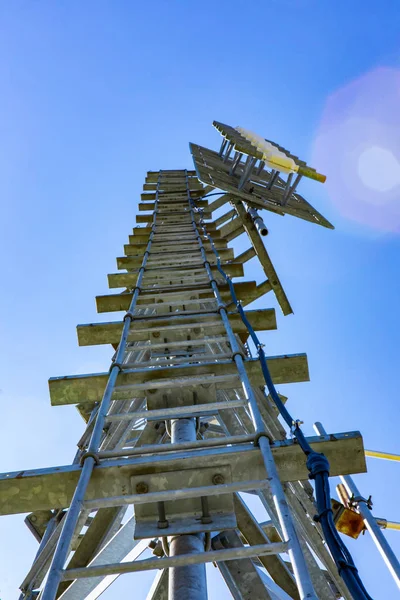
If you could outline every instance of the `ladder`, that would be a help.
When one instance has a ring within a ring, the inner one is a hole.
[[[246,306],[272,289],[286,315],[292,310],[260,237],[259,216],[247,213],[245,202],[232,201],[235,219],[211,218],[224,202],[206,199],[210,189],[202,184],[195,171],[175,170],[147,173],[138,221],[146,226],[134,228],[123,257],[117,259],[118,267],[126,272],[109,275],[110,288],[124,288],[124,292],[96,297],[98,312],[124,311],[123,320],[78,326],[79,345],[112,344],[115,350],[108,372],[49,379],[51,405],[76,405],[87,425],[72,465],[0,475],[0,514],[30,513],[25,521],[40,543],[38,553],[21,587],[21,599],[64,600],[82,599],[94,593],[106,577],[147,570],[159,570],[150,596],[155,600],[207,599],[206,563],[216,562],[234,598],[297,599],[352,599],[323,540],[320,526],[314,519],[317,513],[303,453],[280,422],[278,409],[266,391],[260,360],[251,355],[248,324],[252,331],[268,331],[277,328],[274,309],[243,310]],[[355,432],[307,438],[313,449],[329,457],[332,476],[366,471],[361,434]],[[308,380],[307,357],[303,354],[267,357],[268,368],[275,385]],[[244,263],[257,254],[268,279],[258,286],[254,281],[231,281],[244,275]],[[259,523],[245,502],[245,494],[257,494],[269,515],[269,522]],[[236,258],[227,242],[245,231],[253,245]],[[149,546],[155,557],[138,559]],[[134,505],[134,516],[126,520],[127,509]]]

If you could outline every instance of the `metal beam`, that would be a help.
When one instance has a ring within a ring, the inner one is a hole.
[[[252,598],[259,600],[272,600],[270,594],[264,584],[252,560],[248,559],[239,559],[226,562],[218,562],[217,565],[229,588],[234,599],[237,600],[246,600]],[[241,548],[243,547],[238,534],[234,531],[225,531],[212,538],[212,549],[233,548]]]
[[[133,475],[169,471],[182,471],[182,478],[190,457],[190,469],[197,469],[229,463],[232,469],[232,482],[239,484],[250,480],[261,481],[265,478],[264,465],[258,448],[254,448],[252,444],[244,444],[239,447],[215,448],[178,452],[170,456],[166,453],[158,456],[139,456],[124,459],[105,461],[96,467],[89,483],[84,505],[91,508],[105,506],[105,498],[110,498],[110,506],[126,503],[144,503],[150,501],[148,495],[127,493],[131,488],[130,480]],[[14,472],[0,475],[0,514],[11,514],[51,508],[61,508],[69,505],[81,471],[80,465],[70,465],[52,468]],[[313,448],[326,455],[330,462],[332,476],[352,472],[365,472],[366,468],[361,435],[358,431],[331,436],[319,436],[307,438]],[[305,479],[308,473],[301,449],[292,440],[276,441],[271,447],[282,482]],[[221,485],[220,494],[226,489],[230,493],[237,490]],[[177,491],[176,497],[196,492]],[[214,485],[206,494],[217,493]]]

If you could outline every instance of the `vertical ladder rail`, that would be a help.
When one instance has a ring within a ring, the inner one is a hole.
[[[111,403],[112,396],[118,375],[122,367],[130,326],[133,319],[133,314],[141,289],[141,285],[156,228],[156,223],[158,211],[158,193],[161,176],[161,170],[158,178],[152,228],[137,279],[129,309],[124,318],[124,323],[118,348],[115,358],[111,366],[109,376],[96,418],[88,449],[82,458],[83,464],[79,479],[65,520],[49,571],[49,575],[42,594],[42,600],[55,600],[60,582],[64,565],[67,559],[71,543],[83,505],[84,497],[95,465],[98,461],[97,454],[100,444],[105,422]]]

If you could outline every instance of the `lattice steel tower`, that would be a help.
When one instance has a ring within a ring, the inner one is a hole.
[[[307,355],[266,356],[256,333],[277,328],[274,309],[247,310],[243,309],[272,290],[284,315],[293,312],[261,237],[268,231],[258,210],[292,215],[332,229],[332,225],[297,193],[298,182],[305,176],[322,182],[325,178],[280,146],[243,129],[214,123],[224,138],[219,153],[191,144],[195,170],[148,171],[138,216],[123,257],[116,259],[120,273],[108,275],[110,288],[124,288],[123,292],[96,297],[98,312],[124,311],[123,320],[78,326],[79,345],[112,344],[115,352],[108,372],[49,379],[51,403],[55,406],[75,404],[87,424],[72,465],[0,475],[0,513],[7,514],[31,512],[25,521],[39,542],[39,551],[21,587],[21,599],[79,600],[98,597],[111,575],[153,569],[159,571],[148,597],[154,600],[205,600],[207,596],[205,563],[215,562],[235,599],[302,599],[368,598],[351,563],[334,529],[327,483],[328,477],[366,471],[362,438],[358,431],[306,438],[286,408],[286,398],[276,393],[274,384],[308,381]],[[245,262],[256,256],[266,276],[264,283],[232,280],[243,277]],[[270,520],[259,523],[245,503],[249,493],[259,496]],[[237,257],[227,244],[245,231],[250,246]],[[150,546],[155,557],[136,560]],[[212,214],[226,205],[230,209],[217,218]],[[315,481],[316,500],[308,476]],[[130,504],[135,516],[125,517]]]

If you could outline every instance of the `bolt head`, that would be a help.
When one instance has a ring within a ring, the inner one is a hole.
[[[212,479],[212,483],[215,485],[220,485],[225,483],[225,479],[223,475],[218,473],[214,475]]]
[[[148,493],[148,488],[149,490],[147,483],[143,482],[139,482],[136,486],[136,492],[139,494],[144,494]]]

